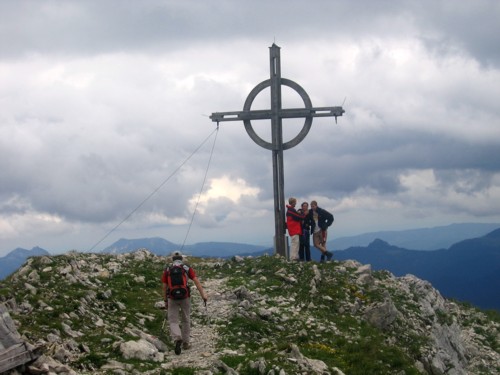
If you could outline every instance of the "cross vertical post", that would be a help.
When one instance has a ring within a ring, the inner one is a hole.
[[[273,177],[275,225],[275,253],[286,257],[285,216],[284,171],[283,151],[299,144],[305,137],[311,128],[313,117],[341,117],[345,112],[342,107],[313,107],[307,92],[295,82],[281,77],[280,48],[274,43],[270,48],[270,78],[260,83],[250,92],[243,106],[243,111],[221,112],[215,112],[209,117],[213,122],[234,121],[243,121],[247,132],[251,139],[260,146],[272,151]],[[282,123],[282,118],[305,118],[304,125],[301,131],[291,140],[283,142]],[[305,108],[296,108],[282,109],[281,85],[288,86],[297,92],[303,100]],[[269,86],[271,91],[271,110],[251,110],[251,106],[257,95]],[[251,120],[268,120],[271,119],[271,142],[264,141],[253,129]]]
[[[272,115],[271,119],[273,148],[272,152],[273,166],[273,181],[274,199],[275,221],[275,248],[277,253],[286,257],[285,218],[284,176],[283,148],[282,121],[280,114],[282,106],[281,93],[281,76],[280,49],[277,45],[273,44],[270,49],[271,108]]]

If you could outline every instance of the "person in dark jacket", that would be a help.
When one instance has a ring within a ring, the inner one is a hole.
[[[333,255],[331,252],[326,249],[327,233],[327,228],[333,224],[334,218],[332,214],[326,210],[318,207],[317,201],[312,200],[311,203],[311,209],[309,212],[309,216],[312,220],[311,221],[311,232],[313,236],[313,243],[316,248],[321,251],[321,262],[324,262],[326,257],[326,260],[330,261]]]
[[[299,259],[302,261],[311,261],[310,244],[311,223],[312,219],[309,215],[309,205],[307,202],[303,202],[298,212],[299,213],[305,216],[305,217],[302,223],[302,235],[300,236]]]

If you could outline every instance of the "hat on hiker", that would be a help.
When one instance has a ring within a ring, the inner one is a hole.
[[[178,260],[183,260],[183,256],[181,252],[180,251],[176,251],[172,253],[172,259],[173,261]]]

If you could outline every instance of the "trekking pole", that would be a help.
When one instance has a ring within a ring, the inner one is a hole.
[[[163,331],[165,330],[165,326],[167,321],[167,312],[165,312],[163,321],[162,325],[162,329]]]
[[[207,305],[207,301],[206,299],[202,300],[204,301],[205,313],[205,317],[207,321],[208,323],[210,319],[209,320]]]

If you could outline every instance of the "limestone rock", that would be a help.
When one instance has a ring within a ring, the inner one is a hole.
[[[129,359],[133,358],[146,361],[147,360],[157,362],[161,362],[165,359],[163,353],[160,353],[156,347],[151,343],[144,339],[141,339],[137,341],[129,341],[125,342],[120,345],[120,350],[124,358]]]
[[[381,303],[376,304],[371,306],[367,308],[364,314],[366,320],[375,326],[380,329],[385,330],[389,329],[390,325],[394,322],[398,314],[398,311],[392,301],[393,300],[388,299]]]

